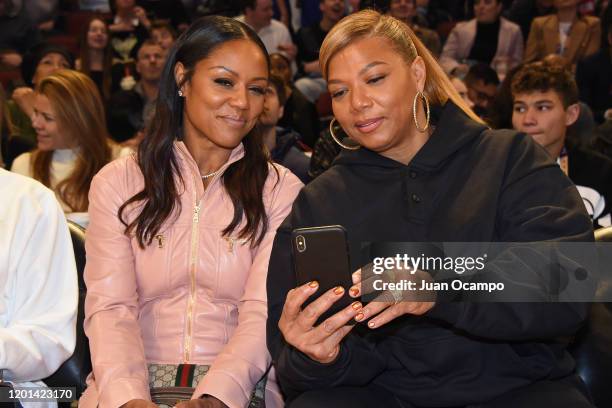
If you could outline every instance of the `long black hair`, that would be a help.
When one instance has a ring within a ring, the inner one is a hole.
[[[180,211],[179,191],[175,176],[184,184],[174,150],[174,140],[183,138],[183,121],[184,99],[178,95],[179,87],[191,80],[197,63],[206,58],[218,47],[229,41],[244,39],[251,41],[257,45],[266,58],[269,71],[269,58],[264,45],[254,31],[244,24],[234,19],[221,16],[208,16],[197,20],[181,35],[170,51],[161,77],[155,115],[138,150],[138,163],[144,178],[144,189],[126,201],[119,209],[118,217],[126,227],[125,234],[134,233],[141,247],[149,245],[164,223],[178,205]],[[263,188],[268,176],[268,156],[265,151],[260,131],[255,127],[242,141],[244,148],[244,157],[230,165],[223,174],[222,180],[234,207],[233,219],[222,233],[227,236],[246,218],[245,226],[239,232],[239,238],[248,238],[253,246],[259,244],[268,228],[268,221],[263,201]],[[143,201],[141,213],[128,224],[124,219],[124,212],[128,206]],[[181,84],[176,83],[174,69],[179,62],[185,67],[185,74]]]

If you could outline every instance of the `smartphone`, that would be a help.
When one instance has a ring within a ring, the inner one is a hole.
[[[319,289],[303,304],[303,308],[329,290],[337,286],[342,286],[345,290],[343,296],[337,301],[324,313],[320,316],[316,324],[319,324],[329,317],[348,306],[356,300],[349,296],[348,291],[352,285],[349,254],[345,229],[339,225],[295,229],[292,233],[292,249],[295,273],[298,285],[302,285],[314,280],[319,283]],[[352,319],[348,324],[355,324]]]

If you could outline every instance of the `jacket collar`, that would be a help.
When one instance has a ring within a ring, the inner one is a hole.
[[[456,105],[449,100],[444,106],[431,106],[431,125],[435,126],[435,130],[425,144],[416,154],[408,166],[427,171],[433,171],[443,166],[447,159],[465,145],[480,135],[487,127],[472,120]],[[404,164],[388,158],[365,148],[361,148],[355,151],[343,150],[333,164],[350,165],[368,165],[387,168],[399,168],[406,167]]]
[[[183,178],[185,183],[190,184],[191,182],[190,178],[199,181],[201,177],[199,169],[195,160],[187,148],[184,142],[178,140],[174,142],[175,150],[178,154],[177,157]],[[233,149],[228,160],[221,168],[218,174],[213,177],[209,190],[223,174],[232,163],[236,162],[244,157],[244,148],[242,143],[241,143]],[[204,191],[202,183],[195,183],[198,196],[200,197]]]

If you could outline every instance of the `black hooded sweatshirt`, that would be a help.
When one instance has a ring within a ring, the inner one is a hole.
[[[436,130],[407,166],[363,148],[356,151],[342,151],[332,167],[303,189],[294,203],[292,211],[277,232],[271,255],[267,283],[268,305],[267,342],[282,390],[289,401],[305,391],[345,386],[362,386],[373,383],[411,404],[419,406],[462,406],[486,401],[504,393],[540,380],[562,378],[574,372],[574,361],[566,350],[567,338],[575,332],[586,317],[587,305],[578,303],[497,303],[439,302],[423,316],[403,316],[374,331],[360,324],[343,340],[339,357],[331,364],[316,363],[285,342],[278,328],[278,322],[288,291],[296,286],[291,255],[290,233],[295,228],[340,224],[346,228],[352,271],[359,268],[361,244],[365,242],[528,242],[544,240],[593,242],[592,224],[575,187],[543,149],[526,136],[513,131],[491,130],[471,120],[453,103],[449,102],[442,108],[434,109],[432,115]]]

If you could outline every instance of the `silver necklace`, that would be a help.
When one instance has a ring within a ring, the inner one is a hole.
[[[218,174],[221,170],[222,169],[218,169],[217,171],[204,175],[201,175],[202,180],[203,179],[207,179],[212,177]]]

